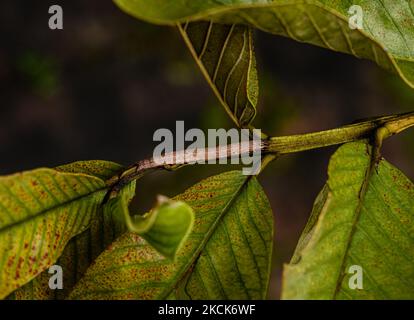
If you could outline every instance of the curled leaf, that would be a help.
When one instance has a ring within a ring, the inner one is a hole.
[[[131,198],[127,195],[131,193],[126,189],[123,189],[116,198],[111,199],[105,207],[105,210],[111,210],[114,216],[123,218],[129,231],[136,233],[140,235],[161,254],[169,258],[173,259],[184,243],[192,229],[194,221],[194,213],[191,207],[184,202],[171,200],[165,198],[161,201],[149,212],[143,215],[135,215],[131,216],[128,206]]]

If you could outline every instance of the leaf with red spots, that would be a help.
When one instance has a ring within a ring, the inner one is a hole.
[[[0,177],[0,298],[4,298],[10,293],[33,279],[57,261],[70,239],[75,236],[84,232],[98,213],[101,203],[107,191],[107,187],[103,178],[112,176],[122,167],[114,163],[101,161],[91,161],[89,162],[79,162],[54,169],[38,169],[8,176]]]
[[[176,253],[182,246],[192,228],[194,220],[194,214],[191,208],[183,202],[164,199],[149,213],[143,216],[130,216],[128,205],[135,193],[135,181],[121,190],[115,198],[111,199],[100,208],[85,231],[70,240],[56,264],[62,267],[63,273],[63,282],[64,286],[62,290],[53,290],[49,288],[49,280],[51,276],[47,270],[24,286],[16,290],[8,299],[64,299],[94,260],[102,251],[128,228],[132,231],[140,234],[154,247],[165,256],[173,259]],[[77,163],[70,165],[69,172],[74,172],[92,173],[83,167],[88,163]],[[106,180],[114,176],[114,171],[107,174],[97,171],[98,167],[94,166],[94,174]]]
[[[120,237],[96,259],[70,295],[71,299],[162,299],[166,298],[189,299],[262,299],[266,298],[269,279],[273,237],[273,216],[267,199],[257,180],[251,176],[244,176],[239,172],[233,171],[203,180],[172,200],[186,202],[195,212],[194,228],[173,262],[160,254],[145,240],[135,233],[127,232]]]

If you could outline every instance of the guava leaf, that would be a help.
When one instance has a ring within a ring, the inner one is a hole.
[[[183,24],[178,26],[180,32],[197,64],[222,105],[235,123],[240,127],[246,127],[252,122],[256,114],[259,87],[256,66],[256,62],[253,44],[253,37],[251,28],[243,25],[226,25],[210,22],[196,22]]]
[[[10,293],[28,282],[57,261],[70,239],[86,230],[96,214],[107,191],[106,183],[101,178],[104,173],[114,173],[120,169],[119,165],[109,162],[91,161],[93,162],[82,162],[53,169],[43,168],[7,176],[0,177],[0,298],[4,298]],[[84,173],[72,173],[73,166],[84,166]]]
[[[141,235],[155,248],[162,254],[172,259],[183,244],[191,230],[194,220],[194,214],[191,208],[183,202],[164,199],[150,212],[143,216],[130,216],[128,206],[135,194],[135,181],[123,188],[119,194],[100,207],[87,229],[70,240],[56,264],[62,267],[64,277],[63,281],[64,285],[63,289],[55,290],[50,289],[49,282],[52,275],[45,271],[29,283],[16,290],[8,299],[26,300],[31,299],[65,299],[93,261],[109,245],[129,228],[133,232]],[[102,179],[107,180],[115,175],[114,171],[104,172],[98,172],[99,167],[93,166],[94,174],[101,174]],[[78,171],[85,172],[84,167],[89,163],[75,164],[70,165],[69,171],[74,172]],[[59,170],[68,170],[68,167],[59,167]]]
[[[383,159],[377,164],[370,146],[362,142],[344,144],[331,158],[328,171],[329,177],[327,185],[316,202],[310,223],[306,228],[291,263],[285,267],[282,298],[287,299],[414,299],[414,269],[412,268],[414,260],[414,185],[404,174]],[[360,267],[362,277],[358,281],[356,272],[353,266]]]
[[[121,190],[120,194],[115,198],[110,200],[106,206],[106,210],[111,211],[115,216],[123,218],[129,231],[139,234],[151,245],[159,252],[167,258],[174,259],[177,253],[183,245],[192,229],[194,221],[194,213],[190,206],[181,201],[175,201],[167,199],[162,199],[158,205],[145,215],[135,215],[131,216],[128,206],[130,200],[127,192]]]
[[[108,209],[106,205],[101,206],[85,231],[71,239],[66,246],[62,254],[55,264],[63,268],[63,289],[53,290],[49,287],[49,282],[52,275],[46,270],[27,284],[13,292],[13,293],[6,298],[17,300],[62,300],[66,298],[78,281],[83,275],[99,254],[103,252],[115,239],[126,231],[126,225],[122,216],[118,216],[119,213]],[[126,186],[123,190],[124,197],[129,201],[135,196],[135,181]],[[114,176],[117,173],[110,170],[106,173],[102,172],[101,178],[106,180]],[[75,170],[79,170],[75,166]]]
[[[105,181],[109,179],[117,174],[122,170],[123,166],[119,164],[113,162],[100,160],[91,160],[89,161],[78,161],[56,167],[55,170],[66,173],[83,174],[93,176]]]
[[[255,178],[251,176],[244,176],[239,172],[233,171],[209,178],[197,184],[172,200],[186,202],[195,212],[195,220],[193,229],[182,249],[178,252],[175,260],[166,259],[148,244],[143,238],[132,232],[126,233],[119,238],[104,252],[96,260],[75,288],[70,297],[74,299],[238,299],[262,299],[266,297],[269,279],[273,234],[273,217],[268,201],[263,191]]]
[[[151,1],[143,0],[115,0],[116,4],[122,9],[138,18],[152,23],[173,25],[190,21],[206,20],[231,24],[243,24],[255,27],[261,30],[333,50],[350,54],[360,58],[370,59],[386,69],[398,74],[410,87],[414,88],[414,1],[400,0],[361,0],[357,1],[347,0],[231,0],[227,1],[207,0],[178,1],[164,0]],[[350,20],[358,12],[351,9],[356,4],[362,9],[362,29],[350,29]]]

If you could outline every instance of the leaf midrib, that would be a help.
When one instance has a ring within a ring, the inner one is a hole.
[[[215,231],[220,222],[227,213],[238,197],[242,191],[251,180],[252,176],[247,176],[244,181],[227,204],[222,211],[211,225],[203,240],[200,243],[198,247],[193,254],[187,263],[177,272],[177,276],[172,281],[170,286],[162,293],[158,299],[165,299],[169,296],[176,286],[178,284],[185,278],[186,274],[191,268],[197,260],[203,250],[210,239],[212,235]]]
[[[336,300],[339,293],[341,289],[342,283],[344,276],[345,265],[349,254],[350,249],[360,218],[364,202],[369,186],[372,175],[376,166],[376,155],[375,148],[371,147],[367,144],[366,149],[370,157],[369,164],[365,171],[365,175],[364,180],[361,185],[358,196],[358,202],[357,206],[355,210],[355,215],[348,238],[347,244],[342,258],[335,286],[335,290],[333,294],[333,300]]]
[[[42,216],[47,214],[51,211],[57,209],[62,206],[65,206],[71,203],[82,199],[90,196],[94,194],[108,189],[107,185],[102,187],[100,188],[72,199],[66,201],[58,204],[46,209],[42,210],[36,214],[32,215],[30,215],[21,220],[8,225],[2,228],[0,228],[0,234],[7,231],[20,225],[28,222],[28,221],[36,219]]]

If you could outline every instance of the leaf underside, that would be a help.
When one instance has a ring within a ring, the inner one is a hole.
[[[376,166],[370,146],[362,142],[343,145],[331,159],[328,172],[329,178],[327,186],[316,201],[313,216],[302,237],[291,263],[284,268],[283,299],[414,299],[414,271],[412,267],[414,262],[414,184],[399,171],[383,159]],[[363,268],[363,289],[351,289],[349,283],[353,274],[349,269],[355,265]]]
[[[205,0],[179,1],[160,0],[156,1],[138,0],[114,0],[120,8],[140,19],[159,24],[168,24],[172,25],[189,21],[207,20],[229,24],[245,24],[270,33],[291,38],[297,41],[304,42],[319,46],[332,50],[351,54],[357,57],[369,59],[386,69],[398,74],[409,86],[414,87],[414,5],[412,1],[402,0],[360,0],[356,2],[351,0],[232,0],[227,1]],[[352,5],[359,5],[363,11],[363,29],[353,29],[349,28],[349,18],[353,15],[348,12]]]
[[[193,230],[183,247],[178,253],[174,262],[164,258],[151,247],[144,239],[133,233],[124,234],[99,256],[94,264],[75,288],[71,295],[73,299],[211,299],[262,299],[266,297],[269,278],[273,233],[273,220],[269,203],[255,178],[243,176],[240,172],[229,172],[202,181],[174,199],[186,202],[195,211],[196,217]]]
[[[179,25],[179,29],[195,60],[215,93],[227,112],[236,124],[240,127],[246,127],[252,122],[255,116],[258,96],[258,82],[255,57],[252,36],[252,32],[249,27],[241,25],[226,25],[210,22],[197,22]]]

